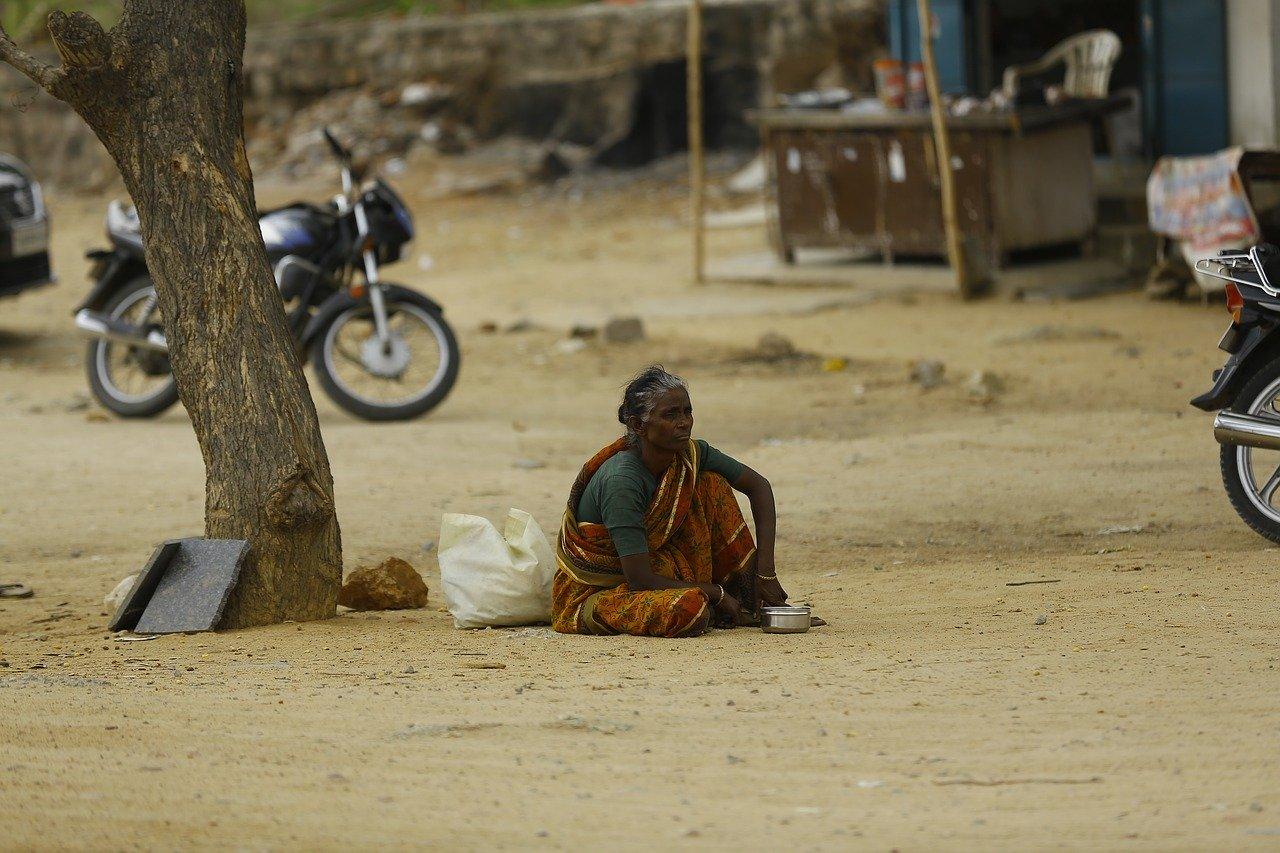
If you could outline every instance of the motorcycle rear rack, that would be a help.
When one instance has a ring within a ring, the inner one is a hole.
[[[1271,297],[1280,297],[1280,289],[1271,286],[1267,280],[1256,255],[1256,247],[1247,252],[1223,254],[1210,258],[1200,260],[1195,263],[1195,270],[1215,278],[1262,289]],[[1249,272],[1256,276],[1256,281],[1234,276],[1228,272],[1245,272]]]

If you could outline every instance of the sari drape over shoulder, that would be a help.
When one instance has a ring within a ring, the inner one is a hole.
[[[709,606],[706,596],[696,588],[632,591],[626,583],[620,559],[605,525],[576,520],[578,503],[591,478],[611,456],[629,449],[625,437],[600,450],[581,470],[572,488],[557,544],[558,568],[553,586],[553,629],[565,633],[609,635],[623,633],[646,636],[678,637],[689,633],[704,617]],[[651,568],[657,575],[689,583],[748,584],[754,597],[754,579],[745,578],[756,546],[729,483],[720,474],[699,471],[698,446],[691,440],[687,452],[679,455],[661,478],[645,515],[645,529]],[[741,601],[745,607],[754,608],[754,601]]]

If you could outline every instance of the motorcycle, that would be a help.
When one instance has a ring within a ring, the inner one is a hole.
[[[340,165],[342,192],[324,207],[302,202],[260,213],[259,225],[300,358],[309,359],[323,389],[340,407],[367,420],[397,420],[418,417],[441,403],[455,385],[460,365],[460,348],[439,304],[417,291],[381,280],[381,267],[398,261],[414,233],[411,215],[398,195],[379,177],[361,185],[350,154],[325,127],[321,133]],[[112,249],[88,252],[94,286],[75,312],[75,326],[91,338],[85,357],[91,393],[107,408],[123,417],[152,417],[166,410],[179,399],[169,365],[167,342],[134,208],[111,202],[105,226]]]
[[[1230,355],[1223,367],[1213,373],[1213,388],[1191,400],[1191,404],[1205,411],[1217,411],[1212,429],[1220,446],[1220,464],[1224,485],[1231,503],[1246,524],[1267,539],[1280,545],[1280,417],[1280,324],[1280,248],[1264,242],[1245,252],[1228,250],[1196,264],[1197,271],[1226,281],[1225,298],[1232,321],[1218,346]]]

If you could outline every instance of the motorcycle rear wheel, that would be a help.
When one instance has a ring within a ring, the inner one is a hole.
[[[459,371],[461,354],[454,332],[433,303],[410,289],[399,289],[387,298],[388,327],[392,337],[385,348],[378,344],[371,306],[367,303],[356,304],[337,316],[322,333],[312,350],[312,367],[325,392],[339,405],[356,416],[373,421],[405,420],[417,417],[439,405],[454,387]]]
[[[1225,488],[1233,507],[1250,528],[1273,543],[1280,544],[1280,452],[1234,445],[1220,445],[1220,467]],[[1231,412],[1273,418],[1280,422],[1280,357],[1267,364],[1246,383],[1230,408]]]
[[[120,342],[95,339],[88,343],[86,355],[86,371],[91,392],[103,406],[121,417],[132,418],[154,417],[178,402],[178,394],[169,365],[167,355],[129,346]],[[159,309],[155,306],[155,286],[149,276],[142,275],[128,282],[108,300],[103,312],[115,319],[123,319],[138,326],[159,325]]]

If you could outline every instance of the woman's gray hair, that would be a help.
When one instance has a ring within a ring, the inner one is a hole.
[[[632,428],[631,421],[637,418],[642,426],[652,414],[660,397],[667,392],[676,389],[687,389],[687,385],[683,379],[666,371],[661,365],[652,365],[639,374],[627,384],[624,390],[623,399],[618,411],[618,419],[627,429],[627,437],[632,446],[639,443],[639,434]]]

